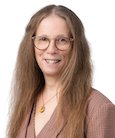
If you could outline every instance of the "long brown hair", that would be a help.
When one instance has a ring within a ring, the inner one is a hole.
[[[89,95],[91,91],[91,84],[92,78],[91,76],[92,72],[90,58],[90,52],[88,43],[86,39],[83,25],[81,21],[76,14],[69,9],[63,6],[50,5],[43,8],[39,11],[33,15],[26,28],[24,37],[20,45],[15,70],[13,84],[13,90],[11,102],[11,115],[8,127],[8,138],[16,138],[18,132],[25,118],[32,107],[35,101],[38,94],[44,86],[45,82],[43,74],[38,65],[35,58],[34,47],[32,41],[32,37],[35,33],[38,26],[43,19],[53,13],[62,18],[66,21],[70,29],[71,35],[74,40],[72,48],[72,53],[69,59],[69,61],[60,78],[61,82],[61,92],[58,107],[57,105],[58,111],[58,122],[60,122],[62,117],[67,114],[63,119],[67,120],[67,134],[68,138],[84,138],[84,131],[86,114],[87,100]]]

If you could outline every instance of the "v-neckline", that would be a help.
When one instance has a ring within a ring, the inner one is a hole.
[[[34,123],[35,120],[34,119],[35,115],[34,110],[36,109],[33,109],[32,116],[32,122],[33,130],[35,138],[40,138],[40,134],[41,136],[43,132],[44,134],[45,129],[46,131],[48,127],[49,129],[50,124],[51,126],[53,121],[54,124],[55,120],[56,108],[57,110],[56,106],[52,114],[49,119],[40,131],[36,136],[35,131],[35,121]]]
[[[25,138],[31,138],[29,137],[34,138],[49,138],[53,137],[51,138],[56,138],[61,132],[65,127],[67,123],[68,122],[63,120],[64,122],[57,126],[57,122],[55,121],[57,121],[56,116],[57,111],[57,107],[56,106],[50,118],[44,126],[37,135],[35,135],[34,124],[34,105],[33,107],[24,124],[23,131],[25,127],[26,128],[23,135],[25,135]]]

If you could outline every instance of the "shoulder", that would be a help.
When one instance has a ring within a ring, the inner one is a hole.
[[[113,105],[113,103],[103,94],[99,91],[95,89],[92,89],[92,91],[88,99],[88,103],[90,103],[87,105],[91,106],[95,106],[97,107],[100,106],[98,107],[108,104]]]
[[[93,89],[89,97],[88,102],[87,110],[86,115],[86,133],[87,137],[92,137],[94,138],[96,135],[96,138],[106,138],[110,137],[111,138],[115,138],[115,105],[105,96],[100,92],[94,89]]]
[[[99,111],[100,110],[104,110],[106,113],[106,111],[111,109],[114,110],[115,113],[115,105],[104,95],[99,91],[95,89],[92,89],[92,91],[88,99],[88,103],[87,112],[89,117],[92,116],[93,113],[95,112],[95,113]]]

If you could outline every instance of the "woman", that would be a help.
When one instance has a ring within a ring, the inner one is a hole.
[[[45,7],[36,13],[31,19],[27,26],[24,37],[20,45],[15,72],[14,89],[13,97],[12,101],[11,116],[8,133],[8,138],[110,138],[115,138],[115,107],[106,97],[96,90],[92,88],[92,72],[90,58],[90,53],[88,43],[85,37],[84,28],[79,18],[69,9],[63,6],[50,5]]]

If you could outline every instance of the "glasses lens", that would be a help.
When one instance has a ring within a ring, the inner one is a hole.
[[[67,50],[69,48],[70,44],[70,39],[66,37],[58,37],[60,38],[56,38],[56,45],[58,49],[63,50]]]
[[[49,39],[47,37],[41,36],[37,36],[36,38],[35,36],[34,42],[35,46],[39,49],[43,50],[46,49],[49,43]]]

